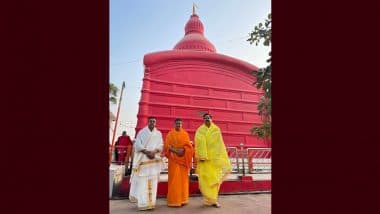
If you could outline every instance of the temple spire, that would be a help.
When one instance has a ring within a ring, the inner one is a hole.
[[[214,46],[204,35],[204,28],[203,24],[200,20],[199,16],[197,15],[195,10],[199,7],[194,3],[193,4],[193,12],[185,26],[185,36],[175,45],[174,49],[177,50],[192,50],[203,51],[216,52],[216,50]]]
[[[193,5],[193,11],[192,15],[196,15],[195,10],[195,8],[199,8],[198,7],[194,2]]]

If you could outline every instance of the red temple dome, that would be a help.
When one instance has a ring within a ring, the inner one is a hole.
[[[223,139],[226,146],[240,148],[241,142],[246,147],[271,147],[271,142],[256,138],[249,131],[253,124],[262,125],[261,117],[256,109],[264,92],[251,84],[257,80],[252,73],[257,67],[249,63],[220,53],[216,53],[214,45],[207,40],[204,35],[204,27],[195,11],[195,6],[193,6],[193,12],[185,26],[185,35],[176,45],[174,49],[144,54],[144,74],[137,118],[136,133],[147,125],[149,116],[155,116],[159,122],[159,127],[164,139],[173,126],[174,118],[184,118],[183,126],[193,141],[197,129],[203,121],[199,114],[206,112],[214,116],[217,124],[223,132]]]
[[[193,13],[190,18],[185,27],[185,36],[175,45],[174,49],[179,50],[192,50],[203,51],[216,52],[216,50],[214,46],[208,39],[204,37],[204,27],[197,14]]]

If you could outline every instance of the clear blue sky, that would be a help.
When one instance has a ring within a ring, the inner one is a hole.
[[[241,59],[259,67],[265,66],[269,51],[269,47],[251,45],[246,40],[256,24],[264,21],[271,9],[271,0],[265,0],[172,0],[110,0],[110,82],[115,84],[120,90],[123,80],[127,84],[123,96],[119,120],[123,123],[137,121],[137,114],[143,75],[143,58],[146,53],[173,49],[175,45],[184,35],[184,27],[192,12],[192,4],[196,3],[199,7],[196,11],[204,25],[206,38],[214,44],[218,53]],[[111,111],[116,114],[117,105],[110,105]],[[129,128],[126,130],[134,138],[134,130]],[[124,127],[119,127],[118,134],[120,133]]]

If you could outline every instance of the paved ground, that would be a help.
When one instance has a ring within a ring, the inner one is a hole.
[[[271,193],[261,193],[259,194],[228,195],[223,195],[219,196],[219,201],[222,207],[220,208],[210,207],[206,207],[202,206],[201,197],[190,197],[189,204],[183,207],[179,208],[166,207],[166,198],[161,198],[157,199],[156,208],[151,211],[138,211],[136,205],[130,202],[126,199],[118,200],[110,200],[110,214],[121,214],[138,212],[143,213],[185,213],[199,214],[208,213],[216,213],[225,214],[229,213],[238,214],[246,214],[250,213],[259,214],[271,214]]]

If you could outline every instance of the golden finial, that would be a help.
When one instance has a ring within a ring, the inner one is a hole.
[[[193,15],[196,15],[195,10],[195,8],[199,8],[198,7],[194,2],[193,4]]]

